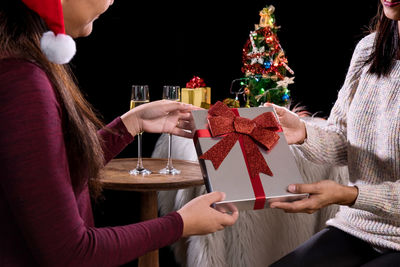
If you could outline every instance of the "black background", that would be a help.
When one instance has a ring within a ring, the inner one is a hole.
[[[182,3],[175,1],[164,1],[160,2],[148,1],[116,0],[109,10],[96,21],[91,35],[77,40],[77,54],[71,63],[82,89],[90,101],[107,122],[127,111],[129,107],[131,84],[149,84],[151,101],[161,99],[162,84],[174,84],[183,86],[195,75],[201,76],[212,89],[212,102],[230,97],[229,90],[232,79],[243,77],[241,57],[242,48],[255,24],[259,22],[259,11],[268,4],[274,4],[277,25],[281,26],[278,37],[289,61],[289,65],[295,72],[295,84],[291,85],[292,103],[299,103],[305,106],[313,113],[318,112],[318,116],[328,116],[344,79],[355,45],[364,35],[371,18],[376,14],[377,0],[359,1],[292,1],[288,0],[252,1],[234,1],[218,0],[186,1]],[[150,156],[158,135],[144,134],[144,156]],[[136,157],[136,147],[135,143],[126,148],[120,157]]]
[[[293,103],[306,106],[309,111],[323,117],[327,117],[336,99],[337,93],[343,83],[355,45],[364,36],[371,19],[375,15],[377,8],[377,0],[353,1],[343,0],[329,1],[296,1],[292,0],[244,1],[207,0],[178,2],[174,1],[164,1],[160,2],[148,1],[116,0],[109,10],[94,23],[94,29],[91,36],[77,40],[77,53],[71,64],[83,92],[103,118],[106,123],[129,110],[131,84],[149,84],[151,101],[161,99],[161,89],[163,85],[170,84],[183,86],[195,75],[201,76],[212,89],[212,102],[230,97],[229,90],[232,79],[243,77],[241,70],[241,52],[250,32],[259,21],[259,11],[268,4],[274,4],[277,25],[281,26],[278,37],[289,61],[289,65],[295,72],[295,84],[290,86]],[[116,193],[105,191],[105,197],[109,200],[94,207],[97,225],[113,225],[124,224],[136,221],[137,205],[128,204],[137,202],[137,196],[122,192]],[[144,156],[149,158],[159,135],[155,134],[144,134]],[[118,157],[136,157],[137,143],[134,141]],[[161,266],[174,266],[168,251],[161,250]]]

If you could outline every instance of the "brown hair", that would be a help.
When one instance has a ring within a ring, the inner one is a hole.
[[[98,196],[101,191],[97,178],[100,170],[104,164],[104,158],[100,140],[97,134],[97,129],[103,126],[91,107],[82,95],[77,86],[71,71],[68,65],[59,65],[49,62],[40,49],[40,39],[43,33],[48,30],[42,19],[34,12],[29,9],[19,0],[1,0],[0,7],[0,58],[12,57],[25,59],[39,65],[47,74],[52,84],[63,110],[63,131],[67,154],[71,180],[75,190],[82,190],[83,186],[88,182],[91,190],[92,196]]]
[[[392,68],[394,61],[398,58],[399,54],[399,41],[398,22],[390,19],[385,16],[382,5],[379,1],[378,11],[372,22],[371,29],[376,32],[374,47],[372,52],[370,56],[366,62],[367,64],[371,63],[369,70],[370,73],[375,74],[379,77],[388,75]]]

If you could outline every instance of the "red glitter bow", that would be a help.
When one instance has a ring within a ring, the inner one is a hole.
[[[205,84],[203,79],[197,76],[194,76],[187,84],[186,82],[186,87],[189,88],[193,88],[204,87],[207,85]]]
[[[242,139],[243,148],[249,170],[250,177],[254,178],[260,173],[264,173],[270,176],[274,176],[257,146],[257,144],[263,148],[269,150],[278,142],[280,136],[275,132],[280,130],[280,126],[272,112],[267,112],[260,115],[252,120],[238,116],[234,112],[221,102],[218,102],[210,108],[208,121],[212,137],[223,136],[224,138],[199,157],[203,159],[211,160],[215,169],[218,169],[220,165],[238,140]]]

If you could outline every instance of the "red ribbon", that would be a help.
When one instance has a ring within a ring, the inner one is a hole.
[[[197,76],[194,76],[187,84],[186,82],[186,87],[189,88],[193,88],[204,87],[207,85],[205,84],[203,79]]]
[[[275,132],[280,130],[280,126],[272,112],[267,112],[260,115],[252,120],[245,118],[239,116],[237,109],[230,109],[221,102],[218,102],[210,108],[208,120],[211,133],[204,129],[196,131],[196,138],[201,137],[214,137],[223,136],[224,138],[198,158],[210,160],[216,170],[217,170],[236,142],[239,141],[246,165],[251,181],[256,200],[254,209],[259,209],[264,207],[265,201],[265,195],[259,175],[260,172],[273,177],[273,174],[260,151],[258,146],[270,151],[278,141],[280,136]]]

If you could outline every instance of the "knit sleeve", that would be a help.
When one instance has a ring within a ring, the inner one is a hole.
[[[133,141],[134,137],[130,134],[120,117],[118,117],[115,119],[105,127],[97,132],[101,139],[104,156],[105,164],[107,163],[122,151],[127,145]]]
[[[160,218],[126,226],[99,228],[90,227],[80,213],[77,200],[71,182],[63,134],[59,105],[47,76],[40,68],[30,63],[17,63],[9,66],[0,65],[0,122],[2,129],[0,133],[0,167],[2,171],[0,178],[0,200],[5,202],[1,207],[7,207],[7,210],[0,209],[0,217],[9,220],[19,228],[12,238],[20,243],[21,251],[29,250],[29,257],[33,257],[39,266],[119,266],[155,249],[171,244],[181,237],[183,228],[182,218],[175,212]]]
[[[364,184],[357,184],[358,191],[358,195],[356,201],[351,207],[354,208],[367,211],[383,217],[383,218],[399,220],[400,216],[400,179],[395,182],[384,182],[380,184],[376,185]]]
[[[362,73],[366,58],[370,52],[372,40],[375,34],[371,34],[361,40],[358,44],[353,54],[349,68],[343,85],[338,94],[338,97],[332,109],[326,125],[316,124],[311,121],[305,121],[307,137],[303,144],[298,146],[303,155],[308,159],[316,163],[322,164],[341,165],[347,165],[347,115],[349,108],[358,86],[361,73]]]

